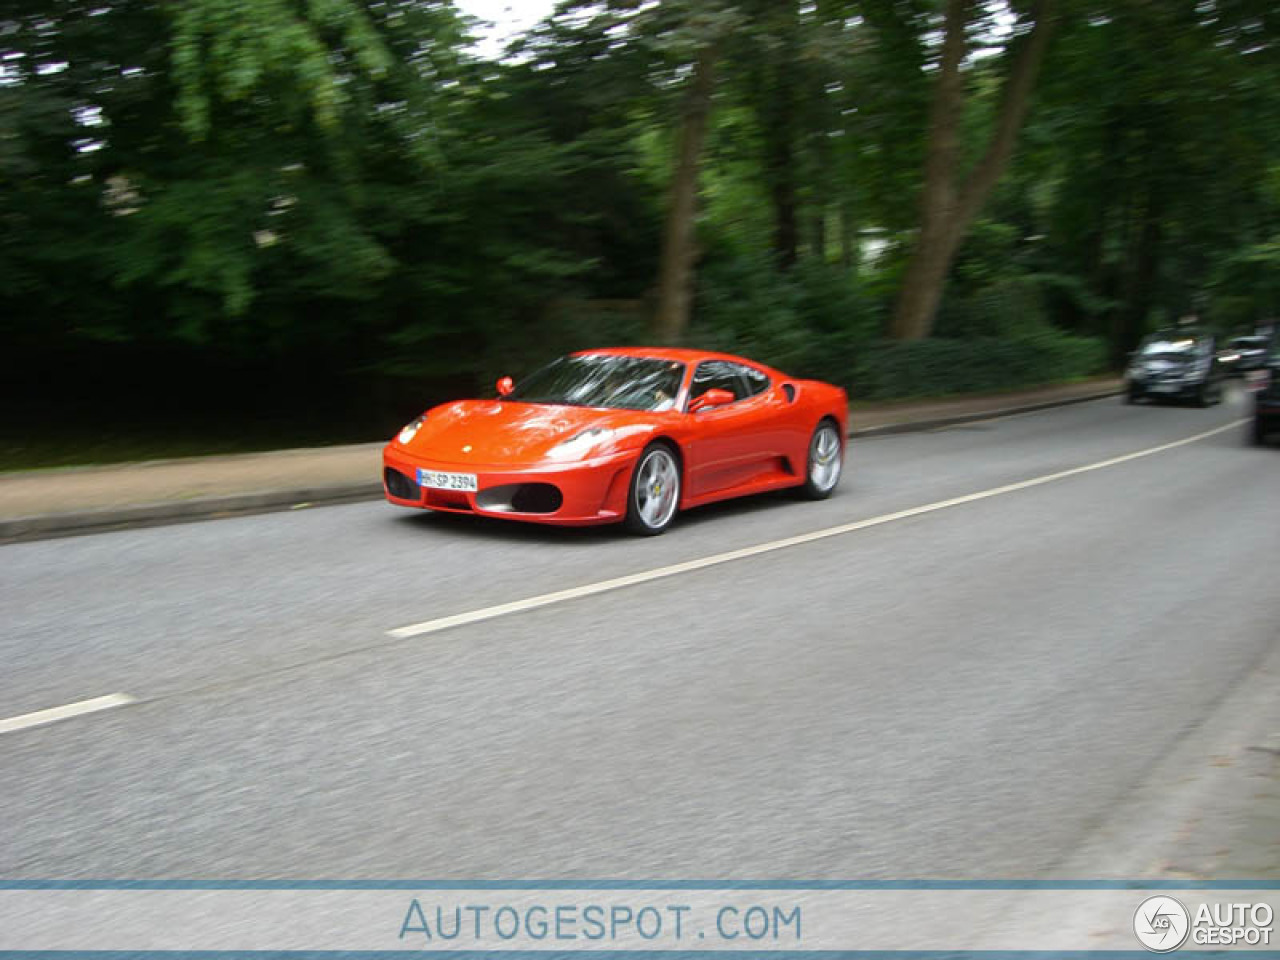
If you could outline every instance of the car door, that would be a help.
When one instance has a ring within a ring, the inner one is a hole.
[[[723,389],[734,395],[734,402],[686,414],[695,419],[692,437],[686,444],[687,480],[690,496],[699,497],[733,489],[778,469],[775,420],[769,404],[768,377],[756,370],[750,370],[730,361],[707,360],[700,363],[693,373],[689,396],[689,403],[711,389]]]

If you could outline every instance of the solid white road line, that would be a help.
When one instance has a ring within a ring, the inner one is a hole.
[[[7,719],[0,719],[0,734],[42,725],[86,714],[131,704],[137,702],[135,698],[127,694],[116,693],[108,695],[12,717]]]
[[[1117,465],[1180,447],[1238,427],[1249,419],[1242,419],[1178,440],[1089,464],[945,500],[704,557],[523,599],[412,624],[387,631],[390,636],[403,639],[420,636],[653,581],[829,538],[1022,490]]]

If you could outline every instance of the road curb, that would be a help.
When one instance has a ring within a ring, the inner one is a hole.
[[[0,544],[4,544],[188,522],[378,499],[383,495],[381,482],[376,480],[270,490],[240,494],[33,515],[0,519]],[[1031,412],[1116,396],[1123,392],[1121,387],[1109,387],[1092,393],[913,421],[850,429],[850,438],[866,438],[932,430]]]
[[[0,544],[220,518],[371,500],[383,496],[380,480],[360,482],[262,491],[241,494],[122,506],[80,511],[39,514],[0,520]]]

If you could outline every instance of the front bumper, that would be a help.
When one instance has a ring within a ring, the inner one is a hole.
[[[637,453],[629,451],[589,460],[560,464],[541,464],[522,467],[448,463],[412,456],[394,441],[383,450],[383,485],[387,501],[401,506],[561,525],[588,525],[615,522],[624,519],[629,483]],[[417,481],[419,468],[438,471],[476,473],[478,489],[473,492],[422,488]]]
[[[1197,397],[1206,383],[1200,380],[1188,381],[1130,380],[1130,390],[1135,396],[1156,399],[1191,399]]]

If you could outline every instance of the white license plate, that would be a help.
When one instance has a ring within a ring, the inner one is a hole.
[[[432,489],[475,492],[478,488],[476,474],[443,472],[418,469],[418,482],[421,487]]]
[[[1180,389],[1180,385],[1166,384],[1153,384],[1150,388],[1152,392],[1163,393],[1171,393],[1176,392]]]

